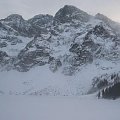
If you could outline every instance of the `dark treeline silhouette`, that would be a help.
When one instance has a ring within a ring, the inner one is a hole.
[[[102,90],[102,98],[113,99],[119,98],[120,96],[120,82],[116,83],[112,86],[106,88]]]
[[[103,81],[99,81],[98,85],[97,83],[97,88],[100,89],[103,87],[108,85],[108,82],[105,78]]]
[[[96,83],[97,87],[100,91],[99,90],[97,97],[98,95],[98,98],[113,99],[119,98],[120,96],[120,77],[119,73],[114,73],[109,76],[110,77],[105,78],[101,79],[99,78],[98,77],[96,81],[98,81]],[[108,80],[107,78],[108,78],[110,79]]]

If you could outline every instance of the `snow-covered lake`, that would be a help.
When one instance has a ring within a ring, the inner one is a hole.
[[[108,100],[98,99],[94,97],[96,96],[91,96],[71,97],[50,97],[38,96],[34,96],[14,95],[1,95],[0,98],[0,120],[120,120],[120,99],[114,100]]]

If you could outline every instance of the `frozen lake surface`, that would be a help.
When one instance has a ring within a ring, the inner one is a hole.
[[[72,97],[51,97],[37,96],[33,96],[15,95],[1,95],[0,98],[0,120],[120,120],[120,99],[114,100],[108,100],[98,99],[93,96],[94,95],[90,96]]]

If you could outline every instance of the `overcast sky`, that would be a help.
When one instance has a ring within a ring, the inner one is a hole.
[[[41,14],[49,14],[53,15],[62,7],[67,4],[68,5],[73,5],[87,12],[92,15],[95,15],[97,13],[101,13],[107,16],[116,21],[120,22],[120,0],[0,0],[0,19],[3,18],[4,18],[9,15],[14,13],[22,15],[25,19],[27,19],[33,17],[34,15]]]

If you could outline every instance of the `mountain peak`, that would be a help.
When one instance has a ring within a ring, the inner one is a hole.
[[[76,7],[72,5],[64,5],[64,7],[60,9],[64,9],[68,10],[66,9],[74,11],[78,11],[81,10]]]
[[[53,16],[52,15],[44,14],[46,15],[42,14],[38,14],[40,15],[36,15],[32,18],[28,20],[29,23],[36,26],[41,26],[39,27],[44,26],[45,26],[49,24],[53,21]]]
[[[106,16],[100,13],[97,13],[95,16],[95,18],[100,19],[98,20],[109,21],[113,21]]]
[[[83,22],[87,22],[89,20],[90,16],[91,15],[89,15],[85,12],[74,6],[70,5],[65,5],[64,7],[59,10],[58,11],[55,15],[54,20],[55,24],[57,22],[58,23],[62,23],[71,22],[75,20],[77,20]]]
[[[99,13],[95,15],[95,18],[101,20],[107,25],[115,31],[116,31],[116,35],[117,33],[120,37],[120,23],[118,23],[112,20],[106,16],[102,14]]]
[[[42,22],[42,25],[44,23],[48,23],[46,22],[53,20],[53,16],[52,15],[44,14],[46,15],[42,14],[38,14],[40,15],[36,15],[32,18],[28,20],[28,22],[33,23],[38,22]]]
[[[52,15],[49,15],[49,14],[39,14],[34,16],[33,18],[40,18],[41,19],[41,17],[53,17]],[[32,19],[32,18],[31,18]]]
[[[4,19],[9,21],[10,19],[10,21],[15,20],[24,20],[22,16],[18,14],[13,14],[9,15],[7,18]]]

